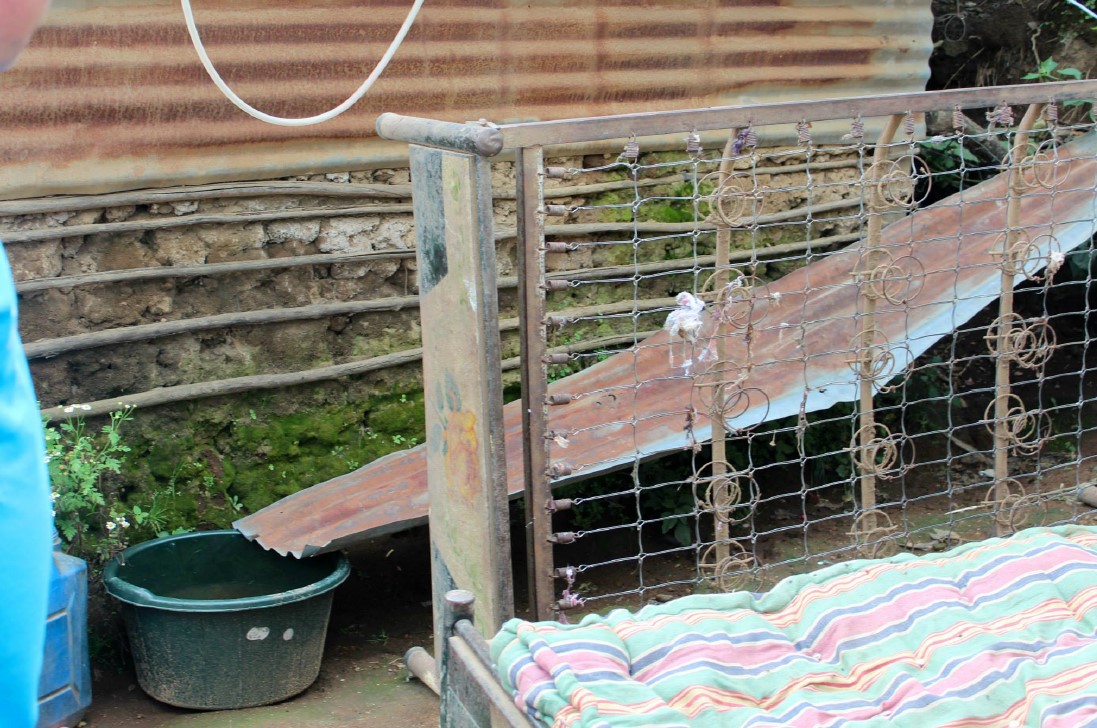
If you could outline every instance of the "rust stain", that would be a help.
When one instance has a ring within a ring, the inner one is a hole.
[[[751,352],[756,365],[744,385],[764,392],[769,404],[756,401],[733,425],[794,414],[804,402],[808,411],[820,409],[842,399],[842,383],[850,381],[851,341],[856,331],[858,293],[849,276],[861,252],[857,244],[770,283],[765,292],[782,294],[759,327]],[[897,258],[908,254],[916,258],[926,270],[915,307],[881,306],[876,323],[893,344],[906,343],[916,355],[965,322],[996,297],[1002,270],[993,255],[1005,225],[1007,178],[1004,174],[963,192],[963,206],[956,195],[886,227],[881,244]],[[554,454],[575,466],[575,477],[585,477],[644,458],[690,446],[684,427],[693,396],[693,380],[669,376],[669,337],[662,331],[631,349],[550,385],[549,392],[601,392],[551,409],[550,430],[570,432],[568,451]],[[360,540],[426,520],[427,492],[424,451],[422,447],[388,456],[347,475],[297,493],[233,524],[268,548],[301,556],[335,549]],[[1060,151],[1061,166],[1054,195],[1043,190],[1022,200],[1022,218],[1032,240],[1054,231],[1064,252],[1090,238],[1097,176],[1097,134],[1092,133]],[[514,495],[522,490],[522,438],[520,401],[506,406],[504,423],[509,490]],[[742,359],[742,336],[727,337],[729,360]],[[694,433],[700,441],[708,437],[712,427],[704,417],[695,422]],[[815,383],[815,394],[804,388]]]
[[[389,68],[367,97],[336,121],[300,130],[267,126],[237,111],[211,84],[190,45],[179,8],[162,0],[92,0],[77,7],[57,5],[18,66],[0,77],[0,199],[78,192],[102,192],[153,185],[267,178],[299,173],[365,168],[393,160],[394,148],[373,136],[374,119],[382,110],[459,121],[486,117],[498,122],[553,119],[727,104],[749,97],[753,101],[809,99],[847,89],[862,93],[920,90],[928,73],[931,17],[929,0],[917,0],[888,7],[866,0],[824,6],[810,0],[651,0],[639,4],[629,0],[431,0]],[[210,54],[229,83],[252,104],[276,115],[311,115],[330,108],[351,93],[372,67],[405,17],[407,0],[360,3],[355,0],[320,0],[307,6],[227,0],[196,0],[195,12]]]
[[[476,497],[476,487],[481,482],[478,451],[478,440],[476,434],[476,415],[469,412],[454,412],[448,414],[443,447],[446,479],[455,489],[455,493],[465,502],[472,502]]]

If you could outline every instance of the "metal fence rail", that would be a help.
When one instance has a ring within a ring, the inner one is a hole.
[[[517,152],[525,476],[532,612],[541,618],[662,599],[700,589],[767,588],[784,576],[838,560],[940,548],[1034,524],[1088,516],[1073,494],[1090,476],[1095,395],[1089,376],[1090,243],[1097,206],[1097,137],[1083,101],[1097,96],[1097,82],[1074,82],[509,125],[453,125],[386,115],[379,123],[381,135],[486,156],[508,146]],[[620,156],[571,168],[545,167],[544,146],[621,138]],[[643,136],[676,134],[682,138],[679,154],[646,154]],[[614,184],[606,192],[546,201],[554,187]],[[608,271],[562,278],[551,272],[557,267]],[[793,146],[768,147],[783,128],[793,130]],[[924,133],[924,111],[945,120]],[[645,301],[674,299],[653,310]]]

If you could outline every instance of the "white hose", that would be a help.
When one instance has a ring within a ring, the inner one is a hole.
[[[371,73],[355,92],[342,103],[326,112],[311,117],[293,118],[276,117],[257,110],[242,99],[230,88],[220,76],[206,52],[197,29],[189,0],[181,0],[186,23],[192,42],[205,69],[217,87],[232,103],[251,116],[267,123],[282,126],[305,126],[320,123],[334,118],[351,107],[365,95],[383,72],[393,57],[415,21],[424,0],[415,0],[402,25],[388,48]]]
[[[1076,0],[1066,0],[1070,3],[1097,20],[1097,13],[1083,5]]]

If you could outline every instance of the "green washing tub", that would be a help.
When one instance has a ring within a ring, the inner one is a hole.
[[[230,709],[269,704],[292,696],[309,687],[318,675],[334,589],[350,574],[346,558],[338,553],[300,560],[267,551],[235,531],[213,531],[162,538],[130,547],[113,559],[104,570],[105,590],[123,603],[123,614],[140,687],[153,698],[175,706],[199,709]]]

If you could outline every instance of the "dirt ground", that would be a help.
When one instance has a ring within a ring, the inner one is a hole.
[[[235,711],[198,712],[172,708],[157,702],[145,695],[130,676],[116,675],[95,685],[94,702],[84,720],[88,728],[280,728],[348,728],[352,726],[390,726],[394,728],[424,728],[438,725],[438,702],[436,696],[421,684],[405,680],[400,656],[386,651],[373,652],[357,651],[347,655],[336,649],[326,656],[318,681],[300,696],[276,705]]]

